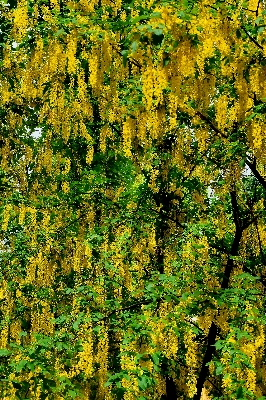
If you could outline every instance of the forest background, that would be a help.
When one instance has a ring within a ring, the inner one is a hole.
[[[2,399],[58,399],[123,400],[174,399],[266,399],[265,332],[266,234],[265,228],[266,158],[266,84],[266,7],[264,1],[166,0],[38,0],[0,1],[0,204],[1,220],[0,313],[0,390]]]

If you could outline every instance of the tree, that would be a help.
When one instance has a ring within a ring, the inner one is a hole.
[[[1,305],[0,368],[1,398],[10,399],[195,399],[262,399],[266,396],[265,367],[265,310],[264,299],[266,268],[265,195],[266,191],[265,126],[265,2],[255,0],[234,2],[123,0],[43,1],[13,0],[8,3],[1,2],[0,108],[1,116]]]

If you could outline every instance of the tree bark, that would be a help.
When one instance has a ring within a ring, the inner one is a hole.
[[[176,387],[172,377],[167,376],[166,381],[166,400],[177,400],[177,398]]]

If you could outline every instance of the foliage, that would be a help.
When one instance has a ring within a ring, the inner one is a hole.
[[[266,214],[265,207],[266,179],[265,78],[266,68],[265,3],[261,1],[125,0],[11,0],[7,3],[1,0],[0,59],[0,139],[1,143],[0,166],[1,257],[0,280],[0,390],[2,399],[123,399],[127,400],[168,399],[265,399],[266,393],[265,340]]]

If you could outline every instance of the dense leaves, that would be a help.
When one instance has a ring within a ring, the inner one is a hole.
[[[234,2],[122,0],[42,1],[1,1],[0,27],[0,210],[1,214],[0,323],[0,390],[2,399],[123,399],[127,400],[170,399],[263,399],[266,394],[265,344],[265,309],[266,259],[265,202],[266,186],[265,157],[266,131],[265,127],[266,73],[265,3],[257,0]]]

